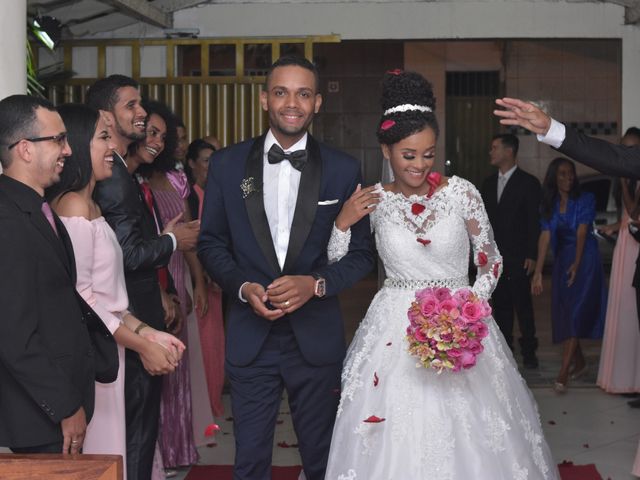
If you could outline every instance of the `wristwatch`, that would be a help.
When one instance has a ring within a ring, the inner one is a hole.
[[[315,280],[314,295],[319,298],[323,298],[326,293],[326,280],[320,274],[316,273],[311,274]]]

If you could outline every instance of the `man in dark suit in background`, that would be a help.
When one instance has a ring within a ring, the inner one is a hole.
[[[45,188],[58,181],[65,157],[71,154],[64,124],[60,116],[48,101],[24,95],[13,95],[0,101],[0,159],[4,172],[0,179],[0,445],[9,446],[15,453],[80,453],[87,425],[93,413],[94,399],[94,370],[93,353],[85,318],[91,309],[77,296],[75,262],[72,246],[65,228],[43,198]]]
[[[159,284],[157,269],[167,265],[175,248],[186,250],[195,248],[198,231],[197,224],[167,225],[160,236],[157,224],[146,204],[139,184],[128,169],[125,158],[130,144],[146,137],[146,111],[142,108],[138,84],[131,78],[120,75],[113,75],[95,82],[87,91],[87,104],[101,111],[105,118],[109,132],[116,147],[112,177],[96,184],[94,197],[107,221],[115,232],[123,251],[125,279],[131,312],[145,323],[159,330],[165,330],[165,310],[172,306]],[[145,369],[137,353],[126,349],[125,374],[125,401],[127,436],[127,480],[149,480],[151,474],[158,429],[162,377],[150,375]]]
[[[481,192],[494,233],[496,242],[503,257],[504,271],[492,296],[494,317],[510,348],[513,349],[513,335],[514,309],[517,314],[521,336],[519,341],[524,367],[529,368],[537,368],[538,361],[535,353],[538,345],[530,287],[530,276],[535,268],[539,230],[540,182],[533,176],[518,167],[516,161],[519,145],[518,139],[515,135],[503,134],[494,136],[491,146],[490,155],[491,165],[497,167],[498,171],[486,179],[482,185]]]
[[[226,372],[230,382],[236,444],[234,480],[270,480],[274,429],[283,390],[287,391],[305,474],[308,480],[323,480],[339,397],[341,368],[345,353],[345,339],[337,294],[363,277],[374,266],[368,216],[352,227],[349,253],[337,263],[328,265],[327,246],[337,214],[360,182],[360,163],[355,159],[316,141],[307,131],[321,104],[317,71],[309,61],[295,57],[283,57],[271,66],[261,98],[262,108],[268,113],[270,130],[264,135],[214,153],[209,171],[198,251],[203,265],[211,276],[232,298],[227,315]]]

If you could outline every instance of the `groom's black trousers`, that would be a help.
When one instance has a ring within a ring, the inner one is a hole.
[[[231,396],[236,444],[236,454],[233,480],[271,480],[271,466],[274,432],[284,389],[287,393],[291,415],[297,437],[305,475],[308,480],[324,480],[330,444],[339,397],[342,361],[328,365],[316,366],[309,364],[303,357],[287,318],[275,321],[256,360],[246,366],[236,366],[226,363],[226,372],[231,388]]]

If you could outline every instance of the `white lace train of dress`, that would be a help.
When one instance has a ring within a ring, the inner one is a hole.
[[[371,218],[377,247],[388,276],[384,286],[376,295],[349,348],[342,373],[342,393],[331,445],[326,480],[557,480],[559,474],[543,435],[537,407],[493,319],[488,320],[489,334],[483,341],[484,348],[475,366],[468,370],[442,373],[416,366],[418,360],[408,354],[406,338],[407,312],[416,290],[429,286],[447,286],[452,289],[468,286],[467,276],[471,242],[479,272],[472,290],[484,299],[490,296],[501,270],[501,259],[479,194],[472,183],[454,176],[429,199],[386,192]],[[337,258],[344,254],[344,241],[335,229],[330,246],[330,257]],[[386,419],[378,423],[363,422],[372,415]],[[422,207],[411,207],[415,203],[425,205],[424,211],[416,213]]]

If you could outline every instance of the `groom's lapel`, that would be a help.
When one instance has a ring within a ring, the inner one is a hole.
[[[263,152],[265,135],[255,140],[249,153],[246,165],[245,179],[251,179],[250,182],[255,186],[254,190],[247,195],[245,199],[245,204],[253,233],[262,251],[264,256],[274,272],[280,274],[280,269],[264,207],[263,178]]]
[[[286,259],[283,268],[283,272],[287,272],[292,268],[306,241],[315,218],[319,196],[322,171],[322,160],[319,145],[311,135],[307,136],[307,151],[308,157],[306,165],[302,170],[294,216],[292,222]]]

